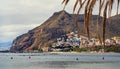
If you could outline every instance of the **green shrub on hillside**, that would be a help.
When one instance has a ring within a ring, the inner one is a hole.
[[[100,50],[104,48],[101,46],[95,46],[94,47],[90,47],[78,48],[77,47],[72,49],[74,50],[72,51],[81,52],[94,51],[98,51],[96,52],[102,51]],[[115,52],[120,53],[120,45],[113,45],[111,46],[105,46],[104,49],[105,52]]]

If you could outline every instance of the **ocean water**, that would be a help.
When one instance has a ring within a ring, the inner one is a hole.
[[[120,54],[98,54],[100,55],[96,54],[57,54],[41,53],[0,53],[0,69],[120,69]],[[104,56],[104,60],[102,59]]]

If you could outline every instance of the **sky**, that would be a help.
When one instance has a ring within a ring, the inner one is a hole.
[[[61,4],[62,0],[0,0],[0,43],[3,42],[13,41],[16,37],[22,34],[26,33],[30,30],[40,25],[50,17],[55,12],[61,11],[63,9],[63,5]],[[71,0],[69,4],[67,5],[66,10],[67,12],[72,13],[73,3],[74,5],[74,0]],[[114,15],[115,14],[114,9],[112,15]],[[94,13],[97,13],[97,11],[94,11]],[[95,9],[97,8],[96,6]]]

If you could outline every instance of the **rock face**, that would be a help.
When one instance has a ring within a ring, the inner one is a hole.
[[[120,14],[115,16],[114,16],[110,18],[111,20],[108,26],[108,30],[112,33],[111,36],[120,36]]]
[[[17,37],[14,41],[13,40],[12,47],[10,49],[11,52],[33,52],[34,50],[43,51],[41,50],[46,51],[47,51],[47,47],[48,47],[52,44],[50,43],[56,42],[56,38],[58,38],[67,33],[70,32],[78,30],[78,29],[79,26],[79,33],[82,35],[86,35],[84,27],[84,15],[79,15],[78,21],[78,27],[76,25],[75,21],[76,15],[77,14],[70,14],[65,11],[59,11],[61,12],[57,12],[52,15],[48,20],[41,25],[29,31],[29,32]],[[93,15],[93,22],[90,26],[90,29],[91,33],[95,33],[96,31],[95,27],[97,18],[97,15]],[[112,29],[110,24],[107,28],[110,28],[110,29],[107,30],[107,34],[111,37],[112,36],[117,34],[113,34],[114,33],[113,29],[112,31],[113,28],[115,31],[119,31],[120,31],[120,29],[119,28],[116,30],[115,27],[116,29],[116,25],[113,27],[112,25]],[[120,26],[119,19],[118,21],[118,25]],[[114,19],[111,21],[114,22],[114,20],[117,21],[117,18],[116,20]],[[116,33],[118,34],[116,35],[120,35],[120,33]],[[101,24],[98,25],[102,26]],[[114,24],[113,22],[112,24]],[[101,18],[102,20],[102,17]],[[111,18],[112,20],[112,17]]]

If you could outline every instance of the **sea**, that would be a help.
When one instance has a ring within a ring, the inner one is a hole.
[[[54,54],[48,53],[0,53],[0,69],[120,69],[120,54],[83,54],[79,53],[75,54],[58,54],[52,53]]]

